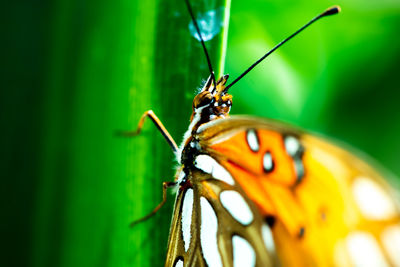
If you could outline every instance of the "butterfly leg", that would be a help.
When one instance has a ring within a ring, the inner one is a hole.
[[[130,227],[132,227],[141,222],[145,221],[155,215],[158,210],[165,204],[167,196],[167,189],[171,188],[177,185],[177,182],[163,182],[163,198],[162,200],[150,213],[143,217],[134,221],[130,224]]]
[[[149,111],[144,112],[140,119],[136,130],[134,131],[126,131],[128,132],[121,131],[117,132],[118,135],[128,137],[139,135],[143,126],[146,117],[149,117],[164,137],[174,152],[178,151],[178,147],[177,145],[165,127],[159,119],[152,110],[147,110]]]

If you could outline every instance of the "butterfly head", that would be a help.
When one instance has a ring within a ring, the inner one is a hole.
[[[214,78],[211,75],[202,89],[195,97],[193,101],[193,112],[191,118],[191,122],[187,131],[184,136],[184,141],[178,151],[177,157],[179,162],[184,165],[188,162],[192,162],[193,160],[194,151],[199,149],[198,145],[196,145],[196,141],[193,141],[193,136],[201,125],[214,120],[226,118],[229,114],[232,103],[232,96],[228,94],[225,85],[229,75],[223,75],[217,82],[213,82]]]
[[[215,84],[212,82],[211,75],[204,86],[200,92],[196,96],[193,101],[193,115],[196,115],[196,113],[201,113],[201,115],[203,122],[225,117],[229,114],[232,103],[232,95],[228,94],[225,89],[225,85],[229,76],[230,75],[223,75]]]

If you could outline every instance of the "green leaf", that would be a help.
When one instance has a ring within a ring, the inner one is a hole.
[[[184,1],[126,1],[122,2],[96,1],[85,2],[75,1],[58,1],[55,10],[56,18],[53,26],[46,92],[44,119],[46,123],[42,141],[44,148],[41,152],[41,175],[36,212],[33,259],[35,266],[162,266],[165,258],[169,225],[172,214],[173,195],[168,193],[169,203],[151,219],[130,229],[129,223],[149,213],[162,199],[162,181],[173,181],[176,163],[172,151],[150,120],[146,121],[141,135],[133,138],[123,138],[115,135],[116,130],[130,130],[135,129],[141,115],[152,108],[179,144],[188,124],[191,112],[191,102],[196,90],[209,75],[206,61],[199,41],[195,39],[189,28],[190,18]],[[222,10],[221,16],[213,19],[216,24],[211,40],[206,42],[217,75],[223,67],[224,41],[226,37],[227,24],[221,27],[229,13],[229,2],[223,1],[193,1],[193,8],[200,19],[209,11]]]

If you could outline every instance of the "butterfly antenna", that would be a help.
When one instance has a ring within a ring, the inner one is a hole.
[[[253,64],[238,77],[231,83],[227,86],[226,86],[224,91],[226,91],[242,78],[256,66],[267,57],[277,49],[295,36],[313,23],[323,17],[339,13],[340,11],[340,7],[338,6],[334,6],[332,7],[327,9],[327,10],[315,17],[288,37],[279,43]]]
[[[190,0],[185,0],[189,13],[191,17],[196,30],[199,37],[207,60],[208,66],[213,84],[216,85],[214,73],[209,55],[206,48],[204,40],[203,40],[201,32],[194,15],[190,4],[189,1]]]

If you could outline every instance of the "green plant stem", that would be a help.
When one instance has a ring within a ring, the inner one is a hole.
[[[125,1],[121,2],[97,1],[82,2],[57,0],[55,7],[48,70],[44,116],[43,150],[41,154],[41,172],[36,204],[32,260],[35,266],[162,266],[164,262],[173,198],[169,193],[169,203],[153,218],[130,229],[129,225],[132,221],[146,215],[162,200],[162,181],[172,181],[174,177],[174,156],[166,142],[150,121],[146,121],[141,135],[133,138],[117,137],[114,133],[118,130],[134,130],[142,112],[152,108],[178,143],[188,125],[192,99],[201,82],[208,77],[207,67],[199,42],[191,36],[188,27],[190,20],[183,1]],[[227,25],[211,40],[206,42],[217,73],[223,68],[222,60],[225,49]],[[229,1],[213,1],[213,7],[206,1],[193,1],[193,8],[201,13],[224,6],[229,7]]]

